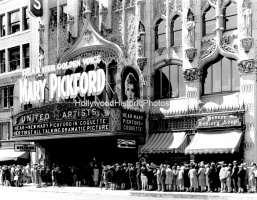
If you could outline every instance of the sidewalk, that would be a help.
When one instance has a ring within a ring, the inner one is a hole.
[[[64,193],[83,194],[104,194],[123,195],[130,195],[129,192],[131,191],[127,190],[114,190],[116,191],[109,190],[105,190],[105,188],[93,187],[82,186],[80,187],[73,187],[63,186],[59,187],[55,186],[55,187],[50,186],[38,188],[37,189],[35,185],[29,184],[30,185],[25,185],[21,187],[12,187],[0,186],[0,193],[1,191],[1,190],[20,191],[42,192],[57,193]]]
[[[55,193],[69,193],[78,194],[105,195],[105,194],[130,196],[147,197],[172,198],[177,199],[183,198],[186,199],[196,199],[219,200],[257,200],[257,193],[245,193],[241,194],[233,193],[201,193],[179,192],[168,192],[146,191],[140,191],[132,190],[134,191],[126,190],[114,190],[116,191],[102,189],[98,187],[89,187],[85,186],[79,187],[71,187],[65,186],[57,187],[47,186],[49,187],[36,188],[34,185],[30,184],[19,188],[15,187],[10,187],[0,186],[0,194],[1,190],[18,191],[44,192]]]

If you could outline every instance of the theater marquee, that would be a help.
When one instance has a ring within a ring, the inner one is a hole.
[[[65,135],[83,134],[85,136],[89,133],[98,135],[96,134],[104,132],[110,134],[118,134],[122,133],[135,134],[144,134],[145,126],[145,114],[142,112],[137,112],[124,109],[121,107],[102,107],[98,106],[92,107],[80,107],[73,103],[65,103],[59,103],[51,104],[40,107],[31,108],[30,110],[21,112],[14,116],[13,121],[13,127],[12,138],[19,138],[45,136],[58,135],[61,137]]]

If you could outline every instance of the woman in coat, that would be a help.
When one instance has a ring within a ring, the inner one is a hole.
[[[188,176],[190,180],[190,188],[191,192],[196,192],[196,191],[198,187],[198,182],[196,169],[196,165],[193,165],[189,171]]]
[[[157,191],[161,191],[161,170],[159,166],[158,167],[157,165],[155,174],[157,185]]]
[[[206,170],[203,164],[200,164],[200,167],[198,173],[198,179],[199,185],[201,189],[201,192],[204,192],[206,189],[206,179],[205,174]]]
[[[213,192],[215,187],[215,182],[216,170],[215,163],[211,163],[211,164],[208,175],[209,183],[210,187],[209,185],[210,189],[209,192]]]
[[[184,191],[184,171],[185,167],[183,165],[178,172],[177,181],[178,179],[178,187],[179,191],[182,191],[180,192]]]
[[[210,170],[210,166],[211,165],[207,164],[205,166],[206,171],[205,169],[205,173],[206,183],[207,188],[207,192],[208,192],[212,191],[210,189],[209,176]]]
[[[20,181],[21,181],[22,172],[20,166],[21,165],[17,165],[17,166],[14,171],[14,179],[16,187],[20,187],[21,185]]]
[[[166,187],[166,191],[171,191],[172,189],[172,183],[173,177],[173,173],[170,167],[170,165],[167,165],[166,172],[166,178],[165,183]]]
[[[226,182],[227,190],[230,194],[232,191],[232,187],[231,183],[232,183],[231,175],[231,171],[232,171],[231,167],[228,167],[227,169]]]
[[[178,170],[176,166],[173,166],[172,168],[173,178],[172,183],[173,187],[173,191],[177,191],[178,189],[177,177],[178,175]]]

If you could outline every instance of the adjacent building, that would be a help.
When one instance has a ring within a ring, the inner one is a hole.
[[[12,125],[13,107],[17,98],[14,93],[14,87],[17,80],[21,78],[21,70],[38,65],[38,46],[37,42],[38,30],[38,21],[32,19],[28,11],[29,5],[27,0],[22,0],[18,1],[12,0],[1,0],[0,3],[0,153],[1,157],[0,161],[17,160],[17,158],[28,158],[28,154],[23,155],[25,152],[14,152],[14,141],[11,142]],[[27,108],[23,106],[22,110]]]

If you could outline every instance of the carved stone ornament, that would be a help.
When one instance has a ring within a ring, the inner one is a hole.
[[[223,38],[222,36],[221,44],[220,42],[222,50],[226,52],[233,53],[237,53],[235,49],[233,47],[229,46],[229,37],[228,36],[224,36]]]
[[[209,56],[215,51],[216,47],[216,40],[214,39],[211,40],[211,45],[209,46],[207,50],[202,50],[201,60],[202,58],[202,60]]]
[[[243,19],[242,20],[242,24],[240,26],[241,32],[243,33],[243,37],[251,37],[252,35],[252,22],[251,24],[252,20],[251,21],[252,17],[252,13],[251,2],[245,2],[244,4],[243,2],[242,11],[242,15]]]
[[[158,48],[157,51],[159,55],[162,55],[162,52],[165,51],[163,50],[167,48],[165,47],[161,47],[163,48]]]
[[[137,60],[137,64],[139,67],[141,71],[143,71],[145,66],[147,65],[147,58],[145,57],[141,57],[143,58],[138,58]]]
[[[45,26],[39,22],[39,26],[38,31],[40,32],[44,32],[45,28]]]
[[[186,69],[183,73],[183,75],[186,81],[195,81],[199,79],[201,80],[203,73],[203,71],[199,69],[195,68],[191,68],[193,69]]]
[[[91,31],[87,29],[85,32],[84,37],[87,43],[92,39],[92,32]]]
[[[250,59],[248,60],[243,60],[238,62],[238,69],[240,73],[247,73],[256,72],[257,66],[256,68],[255,61],[254,59]]]
[[[242,49],[247,53],[248,53],[253,45],[254,41],[254,38],[244,38],[240,40],[241,46]]]
[[[197,49],[193,48],[188,48],[190,49],[185,49],[186,56],[190,63],[191,62],[192,62],[194,58],[195,58],[197,53]]]

